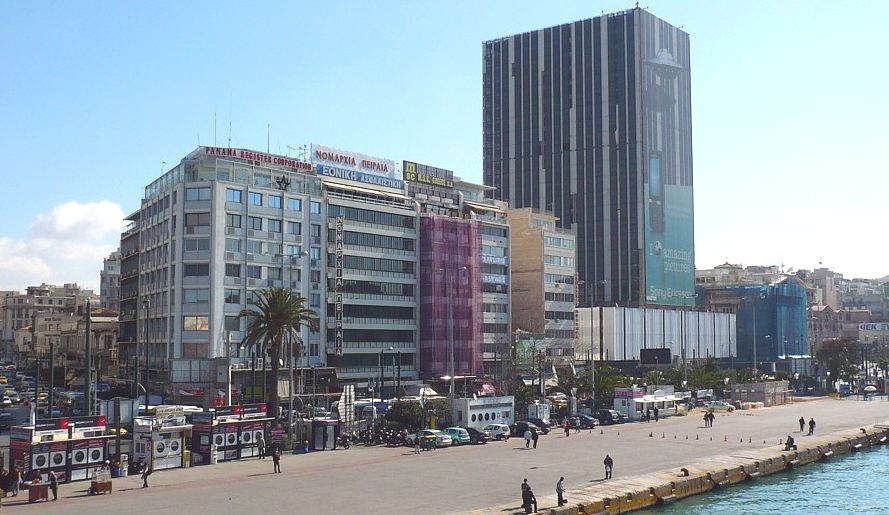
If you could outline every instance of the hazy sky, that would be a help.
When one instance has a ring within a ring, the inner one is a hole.
[[[79,2],[0,2],[0,143],[4,190],[0,231],[0,289],[22,289],[31,284],[74,282],[97,289],[102,261],[117,245],[123,217],[137,209],[146,185],[200,144],[241,147],[297,156],[299,146],[316,143],[397,160],[410,159],[453,170],[464,179],[481,182],[481,93],[482,41],[634,7],[634,2],[446,1],[448,2],[379,1],[373,2]],[[886,145],[888,52],[885,31],[889,2],[731,2],[678,0],[642,2],[641,6],[691,34],[697,268],[709,268],[724,262],[805,268],[830,267],[848,277],[879,277],[889,274],[885,243],[887,165],[873,153]]]

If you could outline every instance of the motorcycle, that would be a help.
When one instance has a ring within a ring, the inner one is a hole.
[[[350,438],[347,433],[343,433],[338,436],[337,442],[337,446],[345,449],[349,449],[351,444],[350,443]]]

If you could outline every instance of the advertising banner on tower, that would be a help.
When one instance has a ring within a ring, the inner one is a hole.
[[[678,306],[694,306],[694,216],[691,141],[691,107],[688,34],[647,14],[642,16],[642,30],[644,43],[641,49],[642,69],[643,139],[643,169],[645,224],[644,258],[645,262],[645,302],[651,305]]]

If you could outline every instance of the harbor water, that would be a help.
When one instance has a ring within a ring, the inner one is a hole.
[[[785,472],[775,474],[706,494],[688,498],[669,505],[647,511],[652,514],[663,515],[758,514],[770,513],[791,514],[889,514],[889,480],[886,475],[889,468],[889,446],[881,446],[857,453],[846,455]]]

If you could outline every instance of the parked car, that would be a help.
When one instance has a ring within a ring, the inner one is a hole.
[[[0,429],[9,429],[14,423],[14,418],[12,413],[4,411],[5,412],[0,412]]]
[[[407,435],[405,439],[405,444],[409,446],[414,446],[417,438],[421,438],[424,436],[434,436],[436,439],[436,447],[448,447],[452,445],[452,440],[450,435],[438,430],[422,430],[417,433]]]
[[[452,445],[461,445],[470,444],[471,440],[468,432],[464,428],[460,427],[449,427],[442,430],[451,437]]]
[[[483,444],[488,442],[491,438],[490,432],[470,427],[466,427],[465,429],[469,435],[472,444]]]
[[[550,430],[550,424],[539,418],[532,417],[527,419],[525,419],[536,425],[542,432],[542,434],[547,434]]]
[[[8,389],[4,391],[4,395],[5,395],[10,399],[13,404],[20,404],[22,401],[21,397],[17,391]]]
[[[622,423],[626,422],[628,418],[625,414],[621,414],[621,413],[615,410],[601,409],[596,412],[596,417],[602,425],[608,425]]]
[[[510,432],[511,436],[523,437],[526,430],[530,429],[535,431],[539,434],[544,434],[541,428],[540,428],[533,423],[529,421],[518,421],[510,426]]]
[[[722,411],[728,411],[730,412],[734,410],[734,406],[724,401],[711,401],[704,405],[705,410]]]
[[[485,426],[484,430],[490,434],[492,438],[497,440],[504,439],[509,436],[510,432],[510,427],[505,424],[496,423],[492,424],[489,424]]]
[[[593,428],[599,425],[599,420],[594,417],[584,414],[583,414],[570,418],[572,426],[581,428],[582,429],[588,429]]]

